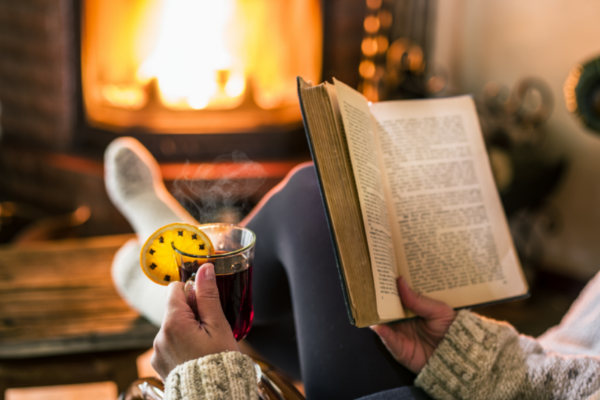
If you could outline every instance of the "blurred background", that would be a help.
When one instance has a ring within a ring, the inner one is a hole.
[[[524,77],[536,77],[544,80],[555,100],[555,106],[544,126],[546,141],[540,145],[544,156],[568,160],[568,167],[556,190],[547,198],[560,214],[560,229],[550,234],[540,233],[540,246],[544,248],[543,265],[574,276],[588,279],[597,272],[600,258],[598,207],[599,175],[598,152],[600,144],[597,133],[573,114],[565,100],[565,95],[570,95],[567,80],[573,68],[597,57],[600,53],[596,39],[600,29],[593,21],[599,10],[598,5],[590,1],[563,2],[559,1],[544,2],[490,1],[484,3],[469,1],[449,1],[438,3],[438,26],[434,56],[435,62],[448,68],[449,86],[454,92],[479,94],[488,82],[495,81],[511,86]]]
[[[118,136],[134,136],[158,159],[167,187],[198,220],[237,222],[297,164],[310,159],[296,96],[295,76],[317,83],[334,77],[358,89],[371,101],[471,94],[476,101],[490,160],[516,245],[532,289],[530,300],[480,310],[488,315],[509,320],[525,333],[536,335],[558,322],[584,284],[600,269],[600,46],[600,3],[590,0],[444,0],[294,0],[290,1],[242,0],[215,2],[195,0],[0,0],[0,244],[0,275],[6,284],[0,288],[0,364],[14,368],[14,361],[99,351],[99,347],[64,347],[44,352],[38,343],[108,337],[116,331],[141,326],[147,328],[145,340],[102,349],[120,350],[148,348],[154,331],[123,304],[123,326],[109,330],[101,328],[59,333],[49,339],[40,329],[40,312],[14,293],[22,288],[44,292],[48,288],[16,273],[16,265],[32,265],[31,253],[45,258],[52,250],[58,267],[68,265],[74,243],[63,240],[86,240],[90,248],[105,250],[98,262],[109,286],[112,255],[133,231],[107,197],[103,177],[103,151]],[[27,386],[24,380],[0,375],[0,388]],[[87,309],[64,315],[67,322],[98,311]],[[26,349],[18,354],[6,349],[18,342]]]

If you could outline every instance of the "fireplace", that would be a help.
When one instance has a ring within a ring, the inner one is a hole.
[[[83,0],[80,4],[80,30],[82,114],[86,142],[102,146],[116,135],[136,136],[162,161],[207,160],[239,149],[253,159],[304,158],[308,157],[296,95],[295,76],[302,75],[318,81],[321,77],[323,37],[322,11],[319,0],[297,0],[282,2],[274,0],[230,0],[217,2],[205,0]]]
[[[102,177],[102,154],[107,144],[121,134],[136,137],[160,160],[168,187],[180,174],[172,171],[193,170],[196,166],[214,162],[218,157],[240,150],[267,170],[265,184],[253,196],[252,203],[279,181],[294,164],[310,158],[295,98],[295,74],[301,74],[317,81],[336,77],[356,88],[366,5],[365,0],[277,1],[237,0],[234,5],[262,5],[254,24],[273,25],[252,35],[266,37],[263,46],[276,50],[269,62],[270,67],[257,76],[253,71],[255,60],[245,54],[239,58],[249,60],[247,66],[226,68],[217,65],[212,71],[216,86],[230,97],[221,103],[217,95],[202,108],[200,102],[164,104],[160,91],[160,76],[124,78],[111,68],[126,68],[128,56],[105,69],[106,59],[90,57],[88,42],[96,42],[110,34],[95,26],[101,13],[109,14],[114,36],[121,39],[128,26],[120,23],[120,19],[144,6],[150,6],[147,16],[163,2],[158,0],[0,0],[0,101],[2,108],[0,119],[0,200],[18,201],[37,206],[52,213],[71,211],[86,203],[92,212],[84,234],[106,234],[128,231],[128,226],[106,197]],[[227,91],[228,82],[236,82],[245,89],[241,92]],[[81,22],[94,6],[98,12],[91,21]],[[306,62],[298,67],[286,63],[295,56]],[[129,38],[129,45],[114,51],[128,53],[136,38]],[[102,42],[100,52],[107,51],[112,40]],[[235,13],[225,26],[237,25]],[[272,88],[258,83],[273,78]],[[143,13],[137,19],[139,25],[145,26]],[[272,72],[281,69],[286,72],[276,77]],[[291,32],[274,34],[288,27],[292,27]],[[296,14],[301,15],[300,22],[292,22]],[[130,69],[137,72],[141,65]],[[291,10],[293,4],[301,8]]]
[[[282,2],[277,0],[84,0],[82,18],[81,62],[85,116],[90,125],[115,132],[126,132],[134,128],[150,133],[214,134],[219,133],[249,133],[272,130],[284,131],[298,128],[301,118],[297,102],[295,77],[299,75],[315,81],[321,77],[322,31],[320,0],[291,0]]]
[[[244,151],[252,158],[289,158],[294,156],[293,148],[304,148],[303,158],[308,156],[295,93],[295,75],[319,81],[335,76],[353,86],[357,85],[363,22],[366,6],[364,0],[234,0],[214,2],[195,0],[24,0],[20,1],[0,0],[0,89],[2,140],[48,149],[98,153],[116,136],[125,135],[136,136],[158,157],[166,161],[207,160],[236,149]],[[188,17],[186,26],[172,26],[169,15],[186,14],[185,7],[195,4],[230,5],[200,10],[211,22],[203,32]],[[183,72],[176,69],[175,79],[183,78],[183,92],[163,90],[170,83],[164,72],[170,69],[155,61],[168,54],[184,65]],[[192,93],[208,75],[213,91],[203,97]],[[229,53],[224,55],[212,44],[202,43],[201,35],[206,32]],[[182,46],[177,50],[171,50],[170,37]],[[161,42],[157,38],[162,29],[169,39]],[[215,40],[218,33],[226,33],[226,38]],[[174,33],[184,35],[180,42]],[[187,52],[187,46],[200,50]]]

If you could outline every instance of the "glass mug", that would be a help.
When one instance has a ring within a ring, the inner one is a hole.
[[[199,320],[194,286],[195,276],[200,266],[206,263],[212,263],[215,267],[216,282],[218,287],[221,305],[226,318],[230,325],[236,340],[242,340],[248,333],[251,327],[254,314],[252,300],[252,270],[256,235],[247,228],[229,224],[214,223],[202,225],[198,227],[208,236],[213,245],[215,254],[203,256],[188,254],[179,250],[173,245],[174,252],[180,275],[180,280],[186,284],[184,289],[188,303]]]

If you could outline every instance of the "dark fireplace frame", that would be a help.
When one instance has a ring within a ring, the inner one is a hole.
[[[310,156],[301,121],[295,126],[284,128],[267,128],[251,133],[201,134],[164,134],[150,133],[137,129],[116,133],[90,126],[85,118],[81,78],[81,17],[84,0],[0,0],[0,57],[0,100],[5,105],[0,121],[4,129],[1,139],[3,144],[14,145],[79,155],[100,159],[105,146],[118,136],[127,135],[138,138],[160,162],[211,161],[218,156],[240,150],[253,160],[307,160]],[[353,86],[357,86],[363,21],[366,7],[364,0],[322,0],[324,36],[322,77],[327,80],[334,76]]]
[[[249,133],[221,133],[213,134],[209,133],[187,134],[146,132],[143,128],[134,128],[118,133],[91,126],[86,119],[83,99],[81,62],[81,35],[83,8],[84,0],[74,0],[73,26],[75,35],[74,58],[77,63],[76,76],[77,109],[75,131],[80,138],[80,146],[86,148],[104,148],[114,139],[120,136],[132,136],[139,140],[160,162],[179,162],[183,160],[198,161],[211,161],[219,156],[241,150],[249,159],[258,160],[309,159],[310,155],[301,121],[293,127],[281,128],[274,127]],[[226,112],[223,118],[228,118]]]

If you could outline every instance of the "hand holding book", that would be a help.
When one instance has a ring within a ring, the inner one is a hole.
[[[405,307],[421,318],[413,319],[387,325],[386,324],[370,326],[379,336],[386,347],[397,361],[417,375],[425,365],[445,335],[456,316],[456,312],[451,307],[444,303],[419,294],[410,289],[405,280],[401,276],[398,280],[398,289],[401,300]]]
[[[517,257],[490,168],[473,101],[469,96],[451,98],[370,103],[359,93],[339,81],[313,86],[299,79],[299,94],[304,122],[320,185],[351,322],[360,327],[413,317],[414,313],[399,301],[395,278],[402,276],[413,290],[449,304],[454,309],[526,296],[528,288]]]

